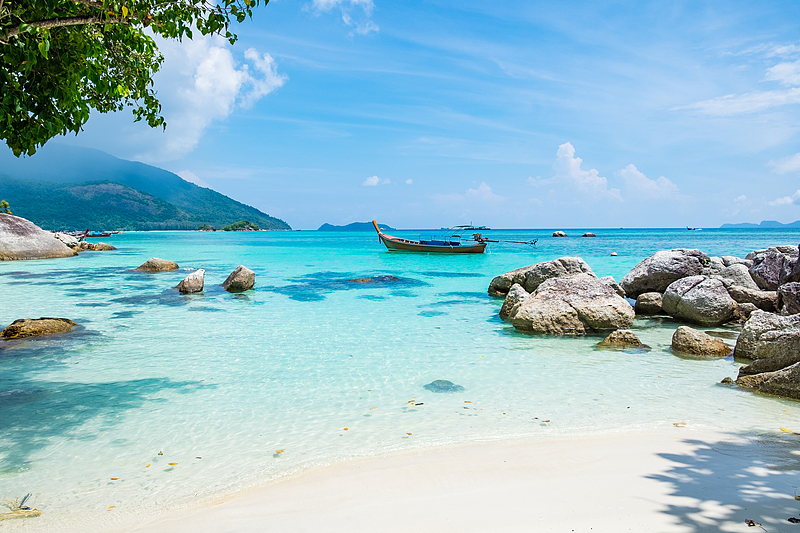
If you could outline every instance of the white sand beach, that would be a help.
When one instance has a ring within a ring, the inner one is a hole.
[[[763,531],[760,526],[747,526],[745,520],[754,520],[770,533],[800,530],[786,519],[799,516],[800,504],[792,495],[800,483],[800,450],[795,436],[749,437],[679,427],[657,433],[518,443],[480,443],[356,460],[305,473],[294,478],[238,494],[226,500],[210,502],[168,514],[132,530],[141,533],[220,532],[450,532],[527,531],[602,532],[639,531],[678,532],[723,531]]]

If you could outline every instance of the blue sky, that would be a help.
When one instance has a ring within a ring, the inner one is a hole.
[[[168,123],[166,134],[132,122],[130,113],[92,117],[82,134],[55,140],[94,148],[163,167],[286,220],[295,228],[313,229],[325,222],[340,224],[374,219],[402,228],[449,226],[468,222],[496,227],[572,228],[717,226],[728,221],[800,220],[800,4],[789,2],[569,2],[443,0],[394,2],[382,0],[273,0],[236,29],[241,40],[233,47],[214,39],[161,43],[166,62],[155,81]]]

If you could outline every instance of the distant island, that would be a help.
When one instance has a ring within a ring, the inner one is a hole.
[[[326,223],[319,227],[317,231],[335,231],[340,232],[344,231],[359,232],[375,231],[372,222],[355,222],[342,226],[333,225]],[[377,224],[381,230],[395,230],[397,229],[383,224]]]
[[[726,223],[719,227],[722,229],[749,228],[800,228],[800,220],[786,224],[775,221],[770,221],[764,220],[760,224],[748,223],[740,223],[734,224]]]
[[[9,151],[0,153],[0,200],[7,200],[14,214],[30,220],[45,230],[195,230],[202,226],[221,228],[246,220],[252,227],[268,230],[291,230],[287,223],[208,188],[200,187],[164,169],[140,163],[120,159],[98,150],[54,144],[45,147],[33,157],[16,159]]]

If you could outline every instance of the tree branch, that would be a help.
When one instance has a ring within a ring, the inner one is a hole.
[[[86,25],[98,23],[109,24],[127,24],[127,21],[119,19],[102,19],[96,16],[79,16],[77,17],[71,17],[56,19],[48,19],[27,23],[28,26],[33,26],[44,29],[49,29],[53,28],[80,25]],[[20,24],[9,28],[5,35],[0,39],[0,41],[8,42],[7,40],[20,34]]]
[[[94,9],[99,9],[102,11],[103,7],[103,3],[91,0],[72,0],[75,2]]]

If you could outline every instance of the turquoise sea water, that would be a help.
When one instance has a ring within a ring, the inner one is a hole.
[[[540,439],[658,430],[682,421],[692,427],[772,434],[782,427],[800,427],[800,404],[718,385],[722,377],[735,376],[739,364],[730,358],[708,361],[679,358],[668,349],[676,323],[662,319],[637,319],[634,329],[651,351],[595,351],[599,337],[539,337],[520,334],[496,316],[501,303],[485,292],[492,277],[515,268],[568,255],[584,257],[598,276],[613,275],[618,281],[634,264],[659,249],[696,247],[712,255],[743,255],[756,248],[800,242],[799,230],[594,230],[598,238],[555,239],[545,230],[491,231],[493,239],[540,239],[537,246],[493,244],[484,255],[425,255],[387,252],[372,233],[270,232],[244,233],[127,233],[107,240],[119,248],[117,252],[86,252],[73,259],[0,263],[0,327],[22,317],[68,317],[83,325],[79,332],[60,337],[0,343],[0,499],[37,493],[41,518],[3,523],[4,529],[97,531],[132,524],[164,511],[338,461],[392,451],[481,440]],[[256,290],[230,295],[218,286],[239,263],[257,272]],[[206,290],[198,295],[181,296],[172,288],[193,268],[206,268]],[[146,275],[129,271],[153,256],[178,261],[181,271]],[[464,392],[438,395],[422,388],[437,378],[463,385]],[[733,344],[736,327],[713,328]],[[377,277],[373,283],[352,283],[347,279]],[[416,232],[391,232],[415,239]]]

